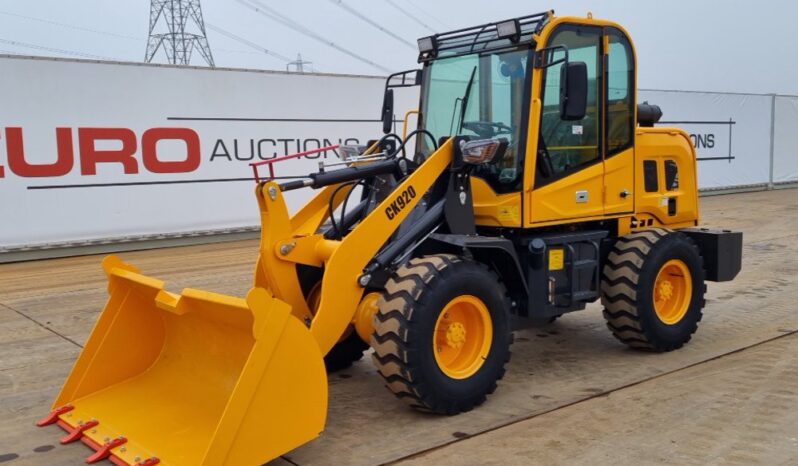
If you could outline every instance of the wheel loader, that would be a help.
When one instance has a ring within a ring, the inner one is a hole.
[[[544,324],[600,300],[610,333],[627,346],[658,353],[678,349],[690,340],[701,320],[707,281],[731,281],[741,269],[742,233],[700,228],[696,154],[686,131],[656,125],[662,113],[656,105],[637,102],[635,51],[628,33],[617,23],[592,18],[562,17],[546,12],[425,37],[418,40],[421,69],[391,75],[386,83],[382,114],[384,134],[365,147],[337,147],[340,160],[290,180],[275,177],[275,159],[267,162],[270,174],[261,178],[256,165],[256,196],[261,218],[261,239],[253,286],[245,298],[192,289],[177,294],[164,290],[164,283],[111,255],[103,261],[110,298],[52,409],[39,425],[57,424],[68,432],[61,442],[82,441],[95,450],[88,463],[109,459],[117,465],[259,465],[310,441],[324,430],[327,407],[327,370],[346,367],[373,347],[373,360],[388,389],[415,409],[452,416],[480,405],[497,387],[509,358],[514,329]],[[420,85],[420,109],[405,116],[403,135],[394,133],[393,90]],[[313,198],[291,216],[285,203],[286,191],[315,189]],[[416,113],[417,129],[407,132],[412,113]]]

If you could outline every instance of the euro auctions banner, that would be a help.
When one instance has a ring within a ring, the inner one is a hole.
[[[57,244],[167,234],[179,234],[256,226],[259,220],[250,163],[337,144],[362,144],[381,135],[379,116],[385,78],[370,77],[191,68],[0,56],[0,251]],[[665,122],[686,128],[698,149],[700,187],[709,188],[767,183],[769,174],[770,96],[642,91],[639,98],[662,106]],[[337,151],[330,150],[276,166],[278,176],[304,174],[317,169],[320,161],[337,162]],[[418,106],[418,88],[396,90],[396,114]],[[290,207],[296,208],[313,193],[305,189],[289,196]],[[795,106],[786,100],[780,108],[781,114],[794,115]],[[789,136],[778,149],[780,154],[792,154]],[[783,157],[785,170],[798,174],[795,164]]]
[[[381,135],[380,110],[385,78],[200,69],[5,57],[0,58],[0,216],[0,249],[107,238],[236,228],[258,225],[258,212],[250,163],[338,144],[362,144]],[[337,161],[337,151],[331,150],[276,166],[276,175],[305,174],[318,168],[319,161]],[[404,100],[397,93],[396,111],[417,107],[417,93]],[[289,197],[290,204],[295,208],[305,199]]]

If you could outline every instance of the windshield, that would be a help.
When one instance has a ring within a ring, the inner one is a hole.
[[[531,86],[525,85],[529,49],[524,48],[507,51],[451,57],[433,61],[426,70],[422,106],[422,126],[434,135],[436,140],[446,136],[465,135],[476,139],[491,138],[505,138],[509,144],[503,159],[493,164],[479,167],[474,175],[484,178],[498,193],[519,190],[522,177],[522,167],[523,149],[520,142],[523,124],[522,117],[527,99],[526,91]],[[419,143],[422,154],[427,155],[431,152],[430,142],[422,137]]]

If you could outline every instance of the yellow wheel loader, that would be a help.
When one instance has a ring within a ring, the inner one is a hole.
[[[69,433],[62,442],[82,441],[96,450],[89,462],[109,459],[118,465],[259,465],[310,441],[323,431],[327,409],[327,369],[342,367],[360,358],[368,346],[389,390],[418,410],[451,415],[472,409],[493,393],[509,359],[513,329],[545,323],[600,299],[610,332],[626,345],[651,351],[671,351],[690,340],[702,315],[706,281],[731,281],[741,268],[742,233],[700,229],[696,157],[689,135],[677,128],[654,126],[662,115],[658,107],[636,102],[636,58],[631,39],[621,25],[592,18],[558,17],[546,12],[419,39],[421,70],[399,73],[388,78],[383,106],[384,136],[365,147],[339,147],[341,161],[291,181],[277,182],[269,160],[271,176],[258,182],[255,192],[261,216],[262,235],[253,286],[245,298],[188,289],[177,295],[114,256],[104,259],[110,298],[50,413],[39,425],[58,424]],[[392,133],[394,88],[420,85],[418,128],[402,136]],[[286,191],[311,188],[318,192],[297,212],[290,216],[284,198]]]

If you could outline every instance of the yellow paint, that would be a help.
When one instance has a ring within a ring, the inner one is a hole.
[[[551,271],[564,270],[564,250],[559,248],[549,250],[549,270]]]
[[[161,281],[146,277],[111,255],[103,263],[109,278],[110,298],[53,407],[71,404],[76,409],[61,416],[62,421],[73,427],[83,420],[98,419],[97,431],[87,431],[86,436],[97,443],[124,435],[129,442],[112,453],[132,465],[135,457],[158,457],[163,465],[222,465],[261,464],[318,436],[326,419],[327,384],[322,355],[307,328],[291,314],[290,307],[261,288],[252,289],[246,300],[187,288],[181,295],[166,292]]]
[[[635,213],[638,217],[649,217],[655,219],[655,226],[667,226],[674,229],[679,225],[694,226],[698,224],[700,218],[696,170],[697,166],[695,150],[687,132],[674,128],[655,127],[657,128],[637,128],[637,137],[635,176],[635,192],[636,196]],[[653,160],[657,163],[658,191],[646,193],[644,185],[644,173],[643,164],[644,160]],[[678,166],[679,189],[671,192],[667,189],[664,171],[665,160],[673,160]],[[662,198],[676,197],[677,212],[675,216],[668,215],[667,199],[663,206]]]
[[[481,299],[471,295],[462,295],[451,300],[443,309],[439,315],[435,325],[432,344],[436,362],[438,366],[444,374],[453,379],[466,379],[477,373],[482,366],[490,351],[493,333],[492,321],[488,308]]]
[[[512,206],[498,206],[498,218],[500,222],[504,225],[516,225],[520,223],[520,206],[510,205]]]
[[[635,150],[630,148],[605,160],[604,164],[605,170],[605,192],[604,209],[605,215],[609,215],[634,212],[635,208],[634,206],[635,196],[638,191],[636,186],[635,169]]]
[[[375,292],[371,292],[364,296],[359,305],[353,322],[355,329],[360,338],[365,342],[369,342],[371,337],[374,332],[374,317],[378,310],[377,302],[381,296],[381,293]]]
[[[268,289],[278,298],[289,304],[294,315],[303,321],[311,314],[303,295],[295,269],[295,264],[282,260],[280,254],[274,254],[275,245],[292,238],[294,234],[294,228],[290,219],[285,201],[277,183],[273,181],[258,185],[256,191],[261,217],[261,233],[260,252],[256,267],[255,281],[254,286]],[[305,215],[309,219],[300,223],[307,229],[307,222],[316,223],[310,219],[313,215]],[[318,196],[311,203],[317,203]],[[297,215],[304,215],[304,209]]]
[[[471,184],[474,201],[474,208],[475,220],[478,225],[506,227],[521,227],[521,209],[520,205],[521,197],[520,193],[497,194],[483,179],[476,177],[471,177]]]
[[[528,193],[527,212],[525,216],[534,227],[536,223],[547,222],[561,223],[565,220],[588,217],[602,217],[604,210],[603,196],[604,182],[604,169],[602,163],[596,163],[569,176],[560,179]],[[578,202],[577,197],[579,193],[586,193],[587,198],[586,202]]]
[[[682,260],[674,259],[665,263],[659,271],[654,284],[653,294],[654,308],[657,316],[664,324],[673,325],[679,323],[687,313],[692,297],[692,277],[688,267]]]

